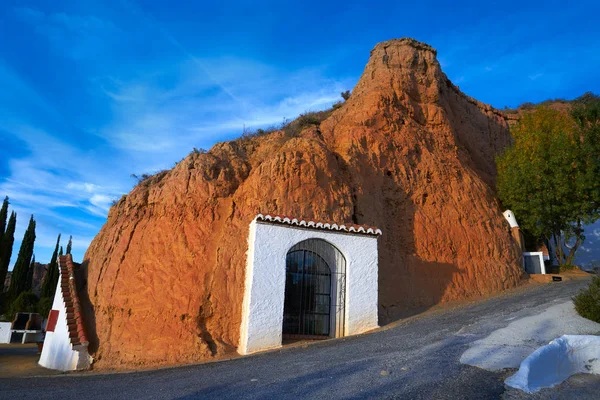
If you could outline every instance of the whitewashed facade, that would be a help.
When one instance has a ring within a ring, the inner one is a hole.
[[[377,239],[381,231],[374,228],[319,223],[279,217],[264,216],[259,214],[251,223],[249,232],[245,287],[238,353],[247,354],[280,347],[282,343],[282,328],[284,321],[284,306],[286,299],[286,264],[290,251],[303,248],[301,244],[313,240],[323,244],[319,247],[324,249],[318,257],[323,259],[331,271],[331,288],[327,291],[331,298],[340,299],[341,304],[329,313],[331,327],[329,337],[338,337],[359,334],[378,327],[378,260]],[[336,258],[329,253],[341,254]],[[331,247],[332,251],[327,251],[327,246]]]
[[[87,351],[88,344],[81,325],[77,320],[80,313],[75,285],[71,255],[61,257],[60,275],[55,294],[50,317],[47,326],[47,330],[39,363],[42,367],[64,371],[80,370],[89,368],[92,360]]]
[[[11,335],[11,327],[13,325],[9,322],[0,322],[0,344],[6,344],[10,343]]]

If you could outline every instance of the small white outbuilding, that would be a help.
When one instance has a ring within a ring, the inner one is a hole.
[[[244,296],[238,353],[247,354],[280,347],[284,338],[297,339],[318,339],[340,337],[362,333],[378,327],[378,261],[377,238],[383,233],[377,228],[354,225],[340,225],[259,214],[250,224]]]
[[[529,252],[525,251],[525,240],[513,212],[510,210],[505,210],[503,215],[510,227],[512,236],[521,249],[523,266],[526,272],[530,274],[546,274],[546,271],[544,262],[545,258],[542,252]]]

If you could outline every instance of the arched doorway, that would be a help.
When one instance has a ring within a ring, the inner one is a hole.
[[[322,239],[309,239],[298,243],[289,250],[286,257],[286,279],[283,324],[283,336],[288,339],[306,338],[311,339],[321,339],[344,335],[345,305],[345,276],[346,262],[341,252],[331,244]]]

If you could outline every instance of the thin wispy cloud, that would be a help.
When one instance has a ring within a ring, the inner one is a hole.
[[[537,80],[537,79],[542,77],[545,75],[542,73],[536,73],[528,76],[530,80]]]
[[[107,39],[123,33],[112,23],[99,18],[93,15],[83,15],[61,12],[46,13],[37,9],[26,7],[15,7],[13,11],[16,18],[24,23],[30,24],[37,33],[47,39],[52,46],[63,55],[78,60],[97,54],[101,51],[109,50]]]
[[[215,142],[239,136],[245,128],[257,128],[279,123],[285,118],[293,118],[303,111],[328,108],[350,84],[346,78],[330,78],[317,68],[307,67],[289,70],[251,58],[241,58],[234,54],[197,55],[159,24],[144,16],[137,25],[146,35],[163,37],[162,45],[169,47],[169,62],[159,59],[137,67],[134,73],[113,60],[100,69],[97,62],[99,53],[109,54],[135,39],[124,28],[104,17],[58,10],[52,12],[32,7],[17,7],[12,10],[12,18],[29,28],[36,40],[49,43],[47,58],[69,59],[76,62],[78,76],[86,77],[78,89],[80,98],[71,100],[76,107],[80,102],[101,106],[104,113],[89,119],[72,117],[80,110],[66,107],[47,88],[35,85],[35,77],[22,75],[0,59],[0,81],[6,82],[9,90],[0,95],[3,121],[2,132],[23,144],[19,154],[7,154],[6,171],[0,179],[0,194],[9,196],[18,217],[15,249],[19,246],[29,215],[34,214],[37,221],[38,238],[36,244],[37,259],[43,262],[49,259],[58,233],[74,236],[74,256],[81,260],[87,246],[100,227],[113,201],[130,190],[134,183],[129,174],[152,173],[171,166],[196,147],[210,148]]]
[[[114,117],[110,124],[98,131],[98,135],[109,140],[113,146],[130,152],[186,154],[193,147],[208,147],[226,133],[240,135],[244,128],[256,128],[280,123],[285,117],[290,119],[307,110],[319,110],[328,107],[340,97],[339,93],[350,84],[326,78],[314,70],[305,70],[289,73],[251,61],[228,57],[224,60],[208,59],[202,62],[203,69],[194,68],[195,62],[187,60],[168,69],[147,74],[153,78],[128,82],[118,81],[98,82],[99,88],[110,102]],[[222,89],[222,85],[213,84],[215,79],[235,88],[237,95],[234,102]],[[167,88],[159,85],[164,75],[178,76]]]

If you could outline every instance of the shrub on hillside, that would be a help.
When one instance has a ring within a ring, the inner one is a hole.
[[[295,137],[299,136],[300,132],[304,129],[311,126],[319,126],[321,122],[327,118],[331,115],[332,110],[324,110],[326,111],[308,112],[308,111],[299,115],[297,119],[286,124],[283,128],[285,134],[289,137]]]
[[[13,321],[14,317],[17,312],[37,312],[38,300],[37,296],[33,292],[28,291],[20,294],[11,304],[8,312],[6,316],[8,320]]]
[[[335,110],[336,110],[342,107],[344,103],[345,102],[339,101],[337,102],[332,105],[332,109]]]
[[[565,264],[565,265],[560,266],[560,272],[565,272],[574,270],[578,268],[576,265],[569,264]]]
[[[260,128],[255,130],[252,130],[244,128],[244,129],[240,138],[242,141],[249,140],[263,136],[274,132],[282,128],[282,126],[280,127],[273,125],[264,129]]]
[[[192,153],[196,155],[205,154],[207,153],[207,150],[203,148],[199,148],[193,147]]]
[[[579,103],[588,103],[598,101],[600,98],[600,96],[595,94],[592,92],[587,92],[575,99],[574,102]]]
[[[321,114],[323,113],[313,112],[305,112],[307,113],[300,114],[300,115],[297,120],[299,127],[302,128],[307,127],[313,125],[319,125],[320,123],[324,118],[325,117]]]
[[[600,277],[594,277],[593,281],[590,284],[587,289],[582,289],[577,295],[573,297],[573,303],[574,301],[576,311],[583,317],[591,320],[600,323]]]
[[[530,102],[525,102],[520,105],[519,108],[525,110],[533,110],[536,106],[534,103]]]

